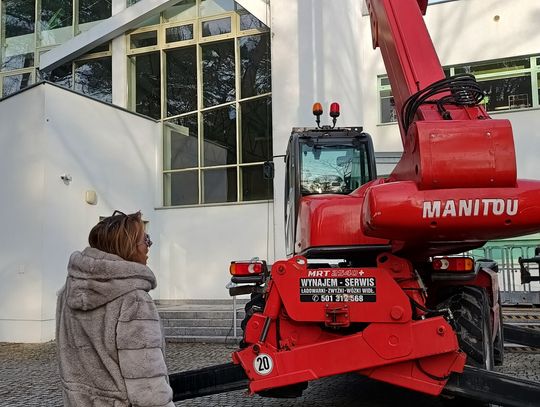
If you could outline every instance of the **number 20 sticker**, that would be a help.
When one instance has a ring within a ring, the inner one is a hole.
[[[271,357],[267,354],[260,354],[254,359],[254,363],[253,361],[255,371],[260,375],[266,375],[270,374],[273,368],[273,361]]]

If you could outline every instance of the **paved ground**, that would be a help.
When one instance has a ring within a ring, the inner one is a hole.
[[[272,399],[246,395],[245,391],[238,391],[225,394],[204,397],[177,403],[177,406],[225,407],[232,406],[284,406],[327,407],[336,406],[345,407],[411,405],[418,407],[437,406],[441,405],[436,400],[384,384],[372,382],[354,374],[350,374],[320,380],[311,384],[302,397],[294,400]],[[12,344],[0,343],[0,406],[18,407],[39,406],[55,407],[61,404],[54,343],[40,344]],[[193,369],[230,361],[230,352],[235,349],[231,346],[212,344],[200,344],[170,343],[167,349],[167,361],[170,372]],[[520,353],[507,353],[505,365],[501,371],[533,380],[540,381],[540,354]]]

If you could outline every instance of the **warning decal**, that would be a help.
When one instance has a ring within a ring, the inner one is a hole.
[[[361,277],[357,278],[300,278],[300,302],[376,302],[376,278],[372,277]]]

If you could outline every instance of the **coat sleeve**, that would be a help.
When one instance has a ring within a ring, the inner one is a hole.
[[[137,290],[129,295],[123,304],[116,331],[116,339],[120,369],[125,382],[129,401],[135,407],[174,407],[172,400],[172,390],[168,383],[168,374],[164,359],[163,340],[159,316],[156,307],[148,293],[142,290]]]

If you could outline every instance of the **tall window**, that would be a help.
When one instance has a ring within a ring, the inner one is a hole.
[[[451,76],[463,73],[470,73],[474,75],[486,95],[483,102],[488,112],[494,112],[533,108],[540,108],[540,90],[539,86],[540,70],[540,56],[530,56],[500,60],[470,63],[446,67],[444,69],[446,75]],[[391,88],[387,76],[379,76],[378,83],[380,106],[380,123],[390,123],[397,122],[397,117],[393,103]]]
[[[36,81],[39,75],[37,68],[41,54],[64,42],[83,31],[87,30],[101,20],[111,16],[111,0],[0,0],[0,97],[4,97],[22,89]],[[79,67],[80,76],[83,71],[88,71],[88,67]],[[82,85],[82,89],[88,88]]]
[[[265,200],[272,198],[272,182],[263,178],[262,163],[272,157],[270,58],[270,36],[268,28],[232,0],[184,0],[161,14],[161,24],[146,26],[128,34],[128,48],[130,71],[130,109],[162,121],[163,127],[163,206],[177,206]]]

